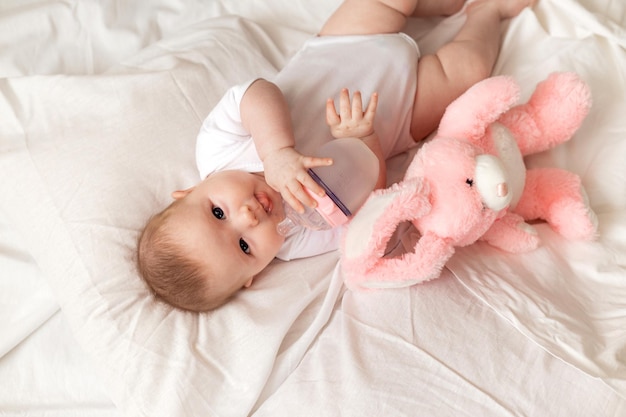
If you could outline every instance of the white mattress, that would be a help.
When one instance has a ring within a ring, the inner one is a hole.
[[[543,245],[531,254],[508,255],[479,243],[458,251],[439,280],[406,289],[355,293],[344,289],[338,252],[290,263],[274,262],[253,287],[216,312],[198,315],[178,312],[155,303],[134,270],[133,245],[147,216],[168,203],[169,192],[197,182],[192,148],[200,122],[228,87],[251,76],[272,76],[338,5],[338,0],[267,0],[60,1],[4,0],[0,6],[0,376],[0,416],[318,416],[322,415],[537,416],[626,416],[626,189],[625,185],[626,115],[626,4],[608,0],[543,0],[507,25],[495,74],[513,74],[527,95],[550,71],[575,70],[591,87],[595,106],[572,142],[528,159],[530,165],[560,166],[580,174],[601,224],[597,243],[566,242],[543,225],[538,226]],[[463,18],[456,16],[443,20],[413,21],[407,29],[426,54],[454,33]],[[402,155],[390,163],[390,178],[400,178],[410,155]]]

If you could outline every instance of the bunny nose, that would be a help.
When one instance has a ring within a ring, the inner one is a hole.
[[[492,155],[478,155],[476,159],[475,177],[474,178],[478,191],[484,204],[490,209],[495,211],[499,211],[507,207],[510,203],[512,199],[512,193],[509,192],[509,183],[507,177],[507,173],[503,164],[500,159]]]
[[[496,186],[497,191],[497,196],[500,197],[506,197],[508,194],[508,187],[507,183],[501,183]]]

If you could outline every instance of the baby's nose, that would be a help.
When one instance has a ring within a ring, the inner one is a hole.
[[[243,205],[240,210],[240,214],[242,223],[247,226],[256,226],[259,222],[259,221],[255,213],[254,209],[247,205]]]

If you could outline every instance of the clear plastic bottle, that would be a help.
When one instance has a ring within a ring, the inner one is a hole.
[[[278,232],[283,235],[288,235],[296,226],[302,226],[316,230],[325,230],[346,223],[365,201],[375,186],[378,178],[379,164],[377,157],[360,139],[354,138],[334,139],[321,147],[315,155],[321,157],[329,157],[333,158],[333,165],[313,168],[308,171],[313,179],[325,189],[327,195],[321,198],[313,193],[309,193],[318,203],[315,209],[306,207],[304,213],[298,213],[285,202],[284,206],[286,218],[277,225]]]

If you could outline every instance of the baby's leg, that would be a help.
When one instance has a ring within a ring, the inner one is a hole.
[[[537,0],[479,0],[468,6],[466,22],[454,39],[442,47],[434,54],[421,57],[418,65],[417,86],[411,129],[412,136],[417,141],[423,139],[436,128],[447,106],[471,86],[481,80],[490,76],[499,51],[500,41],[500,21],[516,16],[526,7],[531,5]]]
[[[460,11],[467,0],[419,0],[412,14],[412,17],[424,17],[445,16],[449,16]]]
[[[466,0],[345,0],[331,16],[320,31],[320,35],[352,35],[400,32],[404,27],[408,16],[425,16],[450,15],[460,10]]]

